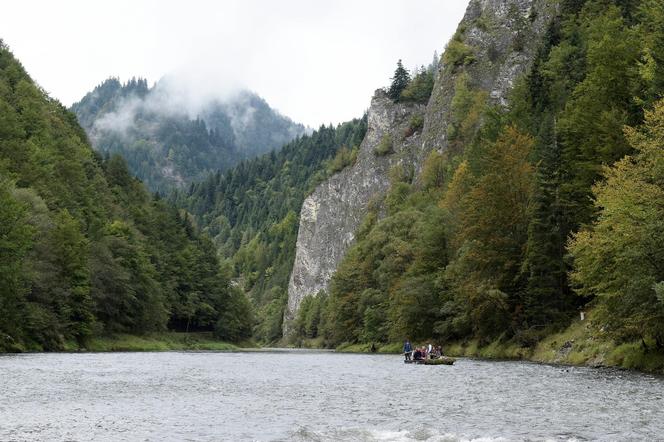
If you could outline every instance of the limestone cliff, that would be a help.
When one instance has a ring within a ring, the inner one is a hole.
[[[433,148],[441,150],[447,146],[447,128],[450,121],[450,105],[455,93],[455,82],[461,73],[467,74],[474,86],[487,92],[493,102],[502,105],[507,105],[507,96],[516,79],[527,70],[556,11],[557,2],[553,0],[471,0],[465,15],[458,28],[454,38],[469,49],[465,60],[457,60],[459,65],[443,65],[439,72],[427,109],[424,127],[422,149],[425,152]],[[447,58],[447,49],[443,59]]]
[[[419,161],[420,133],[410,133],[411,118],[416,114],[423,115],[425,108],[421,105],[395,104],[379,89],[374,95],[368,114],[368,129],[359,151],[356,163],[336,174],[316,188],[312,194],[305,199],[301,210],[295,262],[290,280],[286,319],[291,320],[303,297],[309,294],[315,294],[327,288],[327,284],[346,251],[353,241],[355,232],[366,214],[369,201],[387,190],[390,184],[388,175],[391,168],[399,163],[410,168]],[[379,146],[390,148],[390,152],[378,153]]]
[[[379,90],[373,97],[369,111],[368,131],[361,145],[357,162],[324,182],[305,200],[301,211],[295,261],[288,289],[288,304],[285,315],[284,330],[287,334],[289,321],[293,319],[303,297],[326,289],[332,276],[354,239],[356,231],[367,212],[369,203],[378,200],[389,188],[389,171],[394,165],[402,164],[418,173],[424,160],[432,149],[443,150],[447,147],[447,132],[456,80],[464,72],[474,88],[486,90],[489,100],[505,106],[508,93],[518,76],[525,72],[554,13],[556,2],[549,0],[471,0],[465,15],[450,46],[455,43],[456,54],[446,54],[437,76],[431,98],[426,107],[395,104]],[[413,114],[424,114],[424,123],[422,132],[407,136]],[[392,145],[392,152],[381,156],[376,153],[388,140]]]

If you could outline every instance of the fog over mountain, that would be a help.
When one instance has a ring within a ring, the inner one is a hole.
[[[258,93],[275,108],[297,121],[317,128],[321,124],[340,123],[362,115],[369,103],[372,91],[388,82],[395,62],[401,57],[409,69],[427,63],[434,50],[440,50],[452,35],[468,4],[467,0],[421,0],[413,5],[397,0],[380,0],[316,2],[301,0],[264,1],[260,0],[200,0],[190,5],[176,0],[114,1],[88,2],[76,0],[61,2],[22,0],[18,2],[5,2],[0,19],[2,37],[23,61],[38,84],[69,107],[106,77],[116,76],[124,82],[139,74],[153,84],[166,73],[175,73],[200,89],[233,89],[244,86]],[[52,66],[71,66],[60,71]]]
[[[145,79],[135,78],[123,84],[116,78],[109,78],[71,107],[96,149],[102,153],[118,153],[125,157],[131,170],[153,190],[162,190],[185,185],[213,171],[227,169],[242,160],[276,149],[305,132],[306,128],[275,111],[257,94],[231,84],[224,90],[207,91],[194,81],[177,75],[169,75],[150,87]]]

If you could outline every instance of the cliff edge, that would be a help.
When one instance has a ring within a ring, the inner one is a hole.
[[[448,146],[448,126],[451,121],[452,105],[459,77],[463,75],[474,89],[485,91],[489,100],[496,104],[506,106],[508,94],[517,78],[529,68],[543,35],[556,11],[556,3],[548,0],[471,0],[464,17],[446,50],[427,106],[394,103],[380,90],[375,93],[368,114],[368,131],[361,145],[357,162],[320,184],[304,202],[301,212],[295,259],[288,289],[288,302],[284,319],[284,335],[288,334],[289,323],[294,319],[303,298],[327,289],[332,276],[354,240],[356,232],[371,203],[379,204],[390,185],[389,172],[392,167],[400,164],[417,175],[431,150],[444,151]],[[423,129],[414,133],[411,127],[414,115],[424,117]],[[387,153],[378,154],[387,144],[391,145]]]

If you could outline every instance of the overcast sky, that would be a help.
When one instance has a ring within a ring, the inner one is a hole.
[[[387,85],[399,57],[407,68],[430,63],[435,50],[441,52],[464,13],[468,0],[234,0],[212,1],[66,0],[52,1],[18,0],[4,2],[0,16],[0,36],[21,61],[33,78],[52,96],[69,106],[105,79],[113,75],[124,81],[134,76],[146,77],[151,85],[167,73],[185,81],[193,94],[222,96],[237,87],[244,86],[263,96],[269,104],[296,121],[315,127],[322,123],[341,122],[360,115],[367,108],[374,89]]]

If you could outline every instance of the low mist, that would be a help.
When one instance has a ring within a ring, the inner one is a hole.
[[[220,75],[191,74],[182,71],[165,76],[146,90],[135,90],[116,101],[113,110],[104,114],[94,122],[93,131],[112,131],[122,136],[127,136],[141,115],[164,117],[185,117],[193,120],[201,117],[209,125],[209,116],[222,109],[224,114],[228,117],[235,136],[241,141],[247,128],[257,125],[256,118],[260,110],[256,106],[262,99],[240,83],[230,78],[224,78]],[[304,132],[306,128],[296,128],[292,134],[293,138]]]

